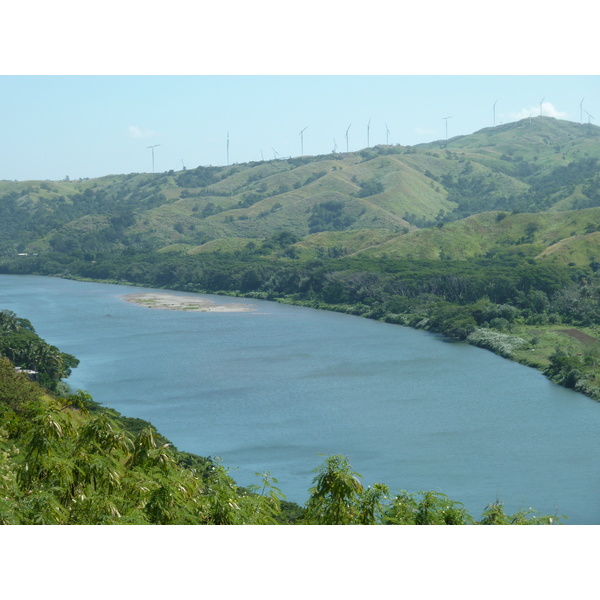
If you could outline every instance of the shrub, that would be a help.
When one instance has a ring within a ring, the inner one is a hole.
[[[490,350],[504,357],[510,357],[513,351],[526,343],[522,338],[497,332],[484,328],[478,328],[467,337],[467,341],[473,345]]]

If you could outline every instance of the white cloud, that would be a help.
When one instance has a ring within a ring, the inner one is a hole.
[[[135,138],[148,138],[157,135],[155,131],[148,129],[142,129],[139,127],[134,125],[130,125],[128,129],[129,136]]]
[[[516,112],[510,113],[508,116],[508,121],[519,120],[540,115],[540,105],[528,108],[523,108]],[[549,102],[543,102],[541,105],[541,115],[561,119],[566,119],[569,117],[567,113],[559,111]]]

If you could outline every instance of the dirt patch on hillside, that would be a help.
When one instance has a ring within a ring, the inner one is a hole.
[[[575,338],[583,343],[588,343],[590,344],[598,341],[597,339],[576,329],[563,329],[565,330],[560,330],[560,332]]]

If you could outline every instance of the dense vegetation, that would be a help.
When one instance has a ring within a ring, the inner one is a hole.
[[[7,357],[20,370],[35,372],[37,381],[48,389],[54,391],[59,389],[63,378],[67,378],[71,374],[71,369],[77,366],[79,361],[71,355],[61,352],[55,347],[47,343],[37,335],[31,323],[26,319],[19,318],[15,313],[5,310],[0,310],[0,355]]]

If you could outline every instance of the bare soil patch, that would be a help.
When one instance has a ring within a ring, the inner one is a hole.
[[[576,329],[568,329],[560,330],[560,332],[570,336],[584,343],[593,343],[597,341],[597,339]]]

